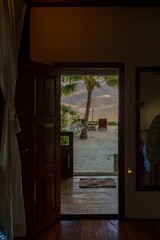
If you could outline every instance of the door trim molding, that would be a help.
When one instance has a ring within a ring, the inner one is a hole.
[[[129,0],[92,0],[94,1],[86,0],[46,0],[30,0],[29,3],[31,7],[97,7],[101,6],[112,7],[118,7],[137,6],[158,6],[160,5],[159,1],[155,0],[147,0],[149,1],[143,0],[140,1],[136,0],[133,1]]]
[[[54,68],[60,70],[60,72],[67,71],[76,70],[94,70],[117,69],[119,72],[119,85],[118,90],[119,94],[118,101],[119,122],[118,131],[118,149],[119,161],[118,178],[118,182],[119,186],[118,190],[118,194],[119,202],[118,200],[119,208],[119,213],[114,215],[112,214],[107,214],[106,213],[105,218],[111,218],[114,216],[114,218],[124,218],[125,216],[125,160],[124,151],[125,147],[124,136],[124,125],[125,127],[124,116],[125,109],[124,100],[125,99],[124,92],[125,94],[124,88],[125,90],[124,81],[124,73],[125,67],[124,63],[114,62],[101,62],[103,63],[97,62],[75,62],[77,63],[69,62],[63,62],[59,63],[57,62],[55,63],[54,64]],[[103,218],[104,215],[93,215],[88,214],[83,216],[79,215],[74,215],[74,219],[81,219],[82,216],[84,218],[82,219],[93,218],[100,219],[101,216]],[[67,219],[72,219],[70,218],[71,216],[73,220],[73,216],[67,215],[61,215],[61,217]]]

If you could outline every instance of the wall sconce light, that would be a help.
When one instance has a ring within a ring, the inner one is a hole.
[[[127,174],[131,174],[132,172],[131,168],[128,168],[127,172],[129,173]]]

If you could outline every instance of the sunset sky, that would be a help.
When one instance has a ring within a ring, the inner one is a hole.
[[[97,105],[97,108],[99,105],[99,108],[94,109],[94,118],[93,120],[97,120],[100,118],[107,118],[108,121],[118,121],[118,88],[116,87],[108,87],[104,82],[101,88],[95,88],[92,93],[92,99],[96,99],[95,101]],[[63,104],[67,106],[71,106],[71,108],[75,111],[77,111],[80,117],[80,118],[84,118],[86,102],[87,98],[87,91],[85,87],[81,85],[79,85],[76,92],[67,97],[62,97],[61,100],[61,104]],[[92,120],[92,112],[90,110],[89,120]]]

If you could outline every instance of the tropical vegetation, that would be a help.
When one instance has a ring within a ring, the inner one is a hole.
[[[61,105],[61,132],[66,132],[68,131],[67,127],[69,126],[67,125],[75,125],[79,123],[80,122],[79,120],[79,116],[77,112],[72,110],[73,109],[69,106]],[[68,145],[69,143],[69,137],[67,136],[61,136],[61,144],[64,145]],[[73,133],[76,134],[76,132]]]
[[[104,83],[111,87],[118,87],[118,76],[62,76],[61,83],[61,95],[63,96],[67,96],[76,91],[77,91],[77,86],[80,84],[85,86],[87,90],[88,94],[87,99],[86,108],[83,125],[85,125],[84,126],[81,132],[80,137],[82,139],[86,139],[87,137],[88,122],[90,109],[92,96],[92,93],[95,88],[100,88],[102,84],[103,83]]]
[[[79,122],[79,118],[80,118],[77,112],[72,110],[73,109],[69,106],[61,105],[61,132],[63,132],[67,131],[67,125],[70,124],[77,124],[75,123]]]
[[[114,126],[118,125],[118,122],[114,121],[107,121],[107,125],[111,125]],[[87,122],[91,124],[92,123],[93,123],[97,125],[98,127],[99,123],[98,121],[89,121]]]

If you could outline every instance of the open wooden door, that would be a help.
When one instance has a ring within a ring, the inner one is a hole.
[[[17,115],[18,115],[20,123],[21,131],[18,135],[18,141],[21,158],[23,182],[23,187],[25,207],[27,228],[27,235],[29,239],[54,222],[59,218],[60,214],[60,77],[54,72],[52,67],[47,65],[30,62],[21,62],[19,68],[19,74],[17,82],[15,99]]]

